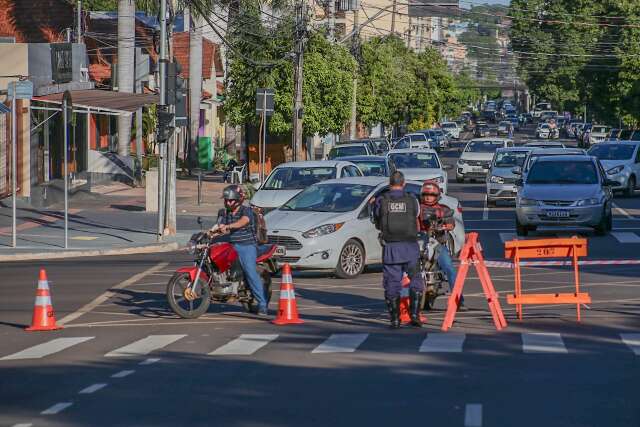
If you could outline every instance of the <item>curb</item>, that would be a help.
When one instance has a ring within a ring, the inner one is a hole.
[[[108,256],[159,253],[179,250],[180,246],[177,241],[170,243],[154,244],[142,246],[132,247],[115,248],[100,250],[71,250],[56,252],[25,253],[6,255],[0,255],[0,262],[21,261],[35,260],[54,259],[76,258],[83,257]]]

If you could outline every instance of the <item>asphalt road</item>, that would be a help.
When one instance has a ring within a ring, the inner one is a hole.
[[[50,281],[57,318],[68,321],[62,331],[29,334],[21,329],[29,323],[39,266],[32,263],[0,264],[0,426],[335,426],[416,424],[439,426],[640,426],[640,406],[635,396],[639,380],[640,332],[640,265],[581,267],[582,290],[590,293],[594,303],[582,310],[582,323],[575,322],[575,306],[526,306],[524,320],[516,321],[513,308],[500,298],[509,325],[504,331],[496,332],[475,275],[467,282],[465,294],[470,311],[458,314],[453,330],[441,335],[445,299],[438,300],[425,328],[390,331],[382,299],[380,268],[372,268],[355,280],[343,281],[321,272],[294,272],[294,281],[303,325],[277,326],[243,313],[239,306],[214,306],[199,320],[176,319],[165,302],[164,288],[174,268],[191,262],[186,253],[66,260],[45,263]],[[513,207],[485,208],[483,183],[449,184],[450,193],[462,201],[467,231],[478,231],[487,260],[503,260],[503,242],[514,234]],[[623,243],[614,235],[596,237],[587,229],[540,231],[541,236],[584,234],[589,240],[589,260],[616,259],[639,260],[640,243]],[[572,292],[573,272],[566,267],[523,269],[524,289],[541,292]],[[617,198],[613,232],[640,237],[640,198]],[[513,289],[513,273],[511,269],[490,268],[492,279],[501,297]],[[446,163],[454,162],[458,154],[455,149],[442,154]]]

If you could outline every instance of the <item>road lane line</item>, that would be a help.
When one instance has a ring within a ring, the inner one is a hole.
[[[107,383],[97,383],[92,385],[85,388],[78,393],[81,394],[91,394],[95,392],[100,390],[108,385]]]
[[[333,334],[326,340],[312,351],[312,353],[320,354],[325,353],[348,353],[353,352],[366,340],[369,334]]]
[[[465,408],[465,416],[464,427],[482,427],[482,404],[467,404]]]
[[[640,243],[640,238],[637,234],[630,232],[611,232],[611,236],[612,235],[621,243]]]
[[[73,405],[73,402],[61,402],[56,404],[41,412],[41,415],[52,415],[57,414],[67,408]]]
[[[561,336],[559,333],[522,333],[523,349],[524,353],[561,353],[565,354],[568,353]]]
[[[136,371],[134,370],[124,370],[111,375],[111,378],[123,378],[128,376],[134,373]]]
[[[139,363],[139,365],[145,366],[143,365],[150,365],[158,362],[162,359],[158,358],[149,358]]]
[[[146,355],[155,350],[161,349],[174,342],[186,336],[185,334],[179,334],[177,335],[150,335],[147,337],[112,351],[106,354],[105,357],[121,357]]]
[[[57,324],[64,325],[91,311],[115,295],[114,290],[126,288],[126,287],[167,266],[170,263],[162,262],[142,272],[136,274],[114,286],[99,296],[76,311],[62,318]]]
[[[639,355],[640,357],[640,334],[620,334],[622,341],[633,351],[635,355]]]
[[[489,216],[488,201],[486,195],[484,199],[483,216],[483,221],[486,220],[488,220]]]
[[[428,333],[427,336],[419,348],[419,352],[424,353],[458,353],[462,352],[463,345],[466,335],[464,334],[438,333]]]
[[[21,424],[16,424],[11,427],[31,427],[34,425],[31,423],[19,423]]]
[[[500,238],[502,242],[502,243],[506,243],[508,241],[517,240],[517,234],[515,233],[499,233]]]
[[[627,211],[619,206],[615,203],[612,204],[613,208],[626,217],[630,219],[635,219],[635,217],[633,216]]]
[[[44,357],[64,350],[75,345],[85,342],[94,338],[95,337],[71,337],[69,338],[59,338],[34,346],[13,354],[0,358],[0,360],[10,360],[33,359],[43,358]]]
[[[239,338],[235,339],[213,351],[208,355],[251,355],[277,338],[278,334],[242,334]]]

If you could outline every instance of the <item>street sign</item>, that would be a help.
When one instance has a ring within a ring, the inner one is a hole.
[[[19,81],[9,82],[8,87],[8,97],[18,99],[31,99],[33,96],[33,83],[27,79],[23,81]]]
[[[256,113],[259,114],[265,113],[265,115],[269,116],[273,115],[274,111],[274,90],[267,88],[258,88],[256,91]]]

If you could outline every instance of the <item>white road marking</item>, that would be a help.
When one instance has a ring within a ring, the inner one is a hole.
[[[92,385],[85,388],[78,393],[81,394],[91,394],[99,390],[100,390],[108,385],[107,383],[97,383]]]
[[[71,337],[69,338],[59,338],[31,347],[19,352],[0,358],[1,360],[38,359],[61,351],[78,344],[92,339],[95,337]]]
[[[427,336],[419,348],[419,352],[436,353],[458,353],[462,352],[463,344],[465,340],[465,334],[439,333],[428,333]]]
[[[56,404],[41,412],[41,415],[51,415],[56,414],[73,405],[73,402],[61,402]]]
[[[624,209],[619,206],[615,203],[612,204],[613,208],[626,217],[630,219],[635,219],[635,217],[633,216],[628,212]]]
[[[506,243],[508,241],[517,240],[517,234],[515,233],[499,233],[500,238],[502,242],[502,243]]]
[[[367,338],[370,334],[332,334],[330,337],[312,351],[312,353],[347,353],[354,352]]]
[[[92,301],[88,303],[75,312],[68,315],[61,319],[58,324],[62,325],[66,324],[91,311],[116,294],[113,290],[126,288],[128,286],[135,283],[145,277],[167,266],[168,262],[162,262],[144,271],[133,276],[114,286],[108,291],[97,297]]]
[[[524,353],[568,353],[561,336],[559,333],[522,333],[523,349]]]
[[[112,357],[135,356],[146,355],[155,350],[163,348],[172,343],[186,336],[183,333],[178,335],[152,335],[112,351],[106,354],[105,357]]]
[[[482,427],[482,404],[467,404],[465,408],[465,416],[464,427]]]
[[[208,355],[251,355],[277,338],[278,334],[243,334],[238,338],[233,340],[213,351]]]
[[[621,243],[640,243],[640,238],[637,234],[630,232],[611,232],[611,236],[612,235]]]
[[[484,200],[483,215],[483,220],[488,220],[489,214],[489,212],[487,198],[486,196]]]
[[[633,351],[635,355],[639,355],[640,357],[640,334],[620,334],[622,341]]]
[[[139,363],[139,365],[150,365],[158,362],[162,359],[158,358],[149,358]]]
[[[128,376],[134,373],[136,371],[134,370],[124,370],[111,375],[111,378],[123,378]]]
[[[34,425],[31,423],[19,423],[21,424],[16,424],[11,427],[31,427]]]

